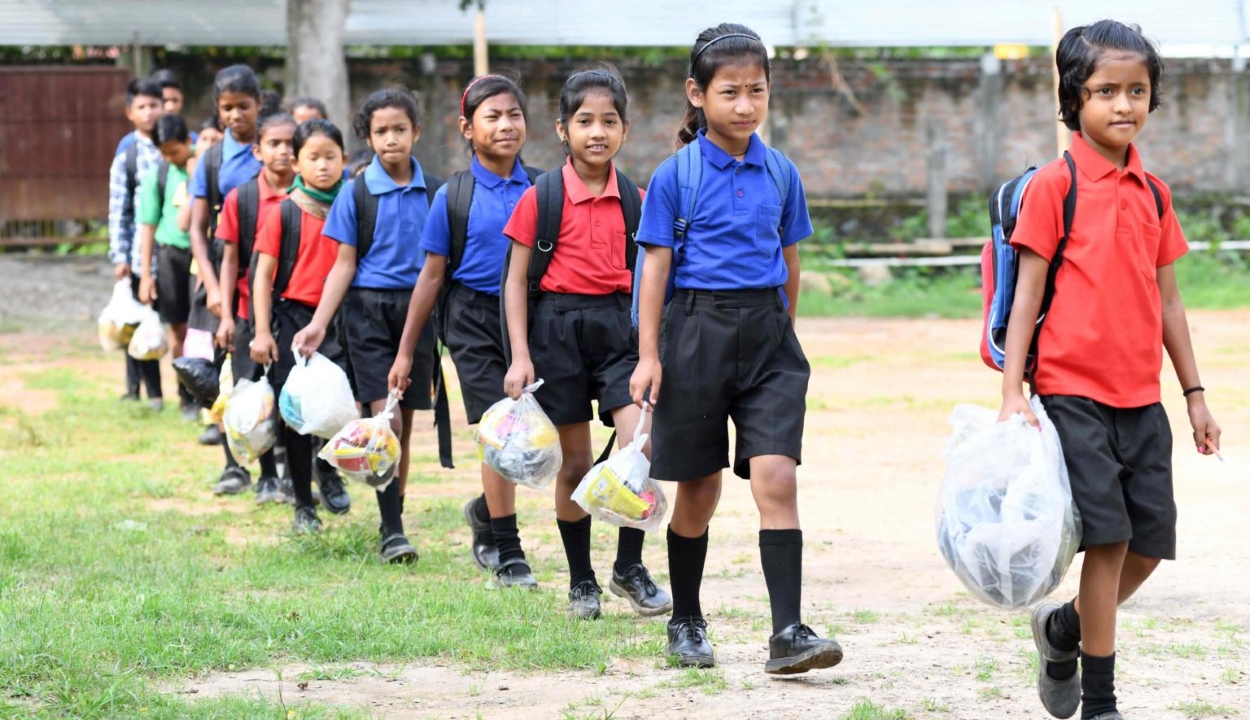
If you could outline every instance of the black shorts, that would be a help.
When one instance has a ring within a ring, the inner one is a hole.
[[[1082,517],[1083,530],[1082,547],[1096,546],[1128,541],[1130,550],[1145,557],[1175,560],[1177,509],[1174,501],[1171,463],[1173,440],[1168,418],[1161,404],[1129,409],[1113,408],[1087,398],[1070,396],[1044,396],[1040,400],[1057,430],[1068,470],[1074,501]]]
[[[254,337],[254,322],[250,319],[236,318],[233,350],[231,356],[232,373],[235,381],[246,379],[253,381],[257,381],[263,372],[263,368],[252,360],[250,354],[250,345]]]
[[[487,409],[506,396],[503,387],[507,369],[500,318],[500,297],[477,292],[457,283],[452,286],[448,300],[446,343],[457,372],[469,425],[477,424]]]
[[[628,383],[638,362],[637,337],[630,320],[630,297],[622,293],[596,296],[555,293],[544,293],[535,307],[529,337],[530,352],[536,379],[543,379],[544,385],[534,396],[556,426],[588,422],[595,416],[590,401],[596,401],[600,420],[609,427],[613,426],[611,411],[632,403]]]
[[[157,271],[156,282],[158,295],[157,306],[162,322],[173,325],[186,324],[190,313],[191,285],[190,267],[191,255],[190,250],[157,244]]]
[[[200,283],[197,275],[189,275],[189,282],[190,308],[187,323],[189,328],[206,331],[215,334],[219,324],[219,319],[208,310],[206,302],[207,298],[206,288]]]
[[[686,481],[703,478],[728,467],[729,438],[727,422],[732,418],[737,434],[733,471],[742,478],[750,478],[749,459],[762,455],[783,455],[800,462],[810,368],[777,290],[712,291],[678,291],[664,312],[660,340],[660,355],[663,372],[660,396],[653,416],[651,476],[659,480]]]
[[[381,290],[350,288],[341,309],[346,345],[354,378],[358,401],[365,404],[387,399],[388,394],[388,376],[397,354],[411,295],[411,290]],[[435,360],[435,336],[432,322],[427,321],[414,355],[410,377],[411,383],[400,404],[405,409],[428,410],[433,408],[432,395]]]
[[[295,334],[306,326],[312,321],[316,308],[305,305],[299,302],[281,299],[273,305],[271,329],[278,351],[278,359],[269,367],[269,379],[275,391],[275,395],[279,394],[295,364],[295,358],[292,347]],[[338,339],[334,323],[330,323],[323,341],[317,351],[338,365],[344,367],[344,357],[346,353]]]

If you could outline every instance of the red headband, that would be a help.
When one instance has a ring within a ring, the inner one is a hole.
[[[465,116],[465,103],[468,93],[472,87],[480,81],[489,78],[498,78],[503,79],[502,76],[494,74],[486,74],[477,77],[470,81],[463,93],[460,103],[461,117]]]

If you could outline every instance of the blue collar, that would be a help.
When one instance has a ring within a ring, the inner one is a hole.
[[[250,144],[245,145],[234,138],[231,131],[227,130],[224,134],[223,143],[223,162],[232,158],[248,150],[252,147]]]
[[[707,128],[699,129],[697,140],[701,145],[701,154],[719,169],[725,169],[738,161],[714,143],[706,138]],[[753,134],[750,139],[747,151],[742,163],[762,167],[766,166],[766,149],[764,144],[757,134]]]
[[[471,162],[471,172],[476,182],[489,189],[493,189],[506,182],[512,182],[528,185],[529,181],[527,173],[519,159],[515,160],[511,175],[507,178],[501,177],[486,169],[475,155]]]
[[[400,186],[390,177],[382,166],[379,158],[376,155],[364,172],[365,183],[370,193],[374,195],[382,195],[397,190],[403,190],[406,186]],[[413,178],[405,188],[426,190],[425,179],[421,168],[414,158],[410,158],[413,170]]]

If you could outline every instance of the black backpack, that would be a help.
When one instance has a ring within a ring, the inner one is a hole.
[[[277,259],[277,267],[272,289],[271,302],[275,303],[288,286],[298,257],[302,227],[302,211],[292,199],[283,199],[279,205],[281,229],[279,255]],[[257,272],[259,253],[252,253],[249,245],[249,285],[254,299],[254,284]],[[252,305],[250,316],[254,320],[256,314]],[[241,232],[240,246],[243,240]]]
[[[237,188],[238,254],[239,260],[237,271],[239,279],[243,277],[252,265],[253,250],[256,233],[258,229],[260,196],[259,185],[259,178],[255,178]],[[298,222],[298,214],[295,221]]]
[[[225,199],[220,189],[220,172],[223,161],[223,142],[217,142],[206,151],[201,161],[205,163],[206,197],[209,207],[209,214],[207,234],[209,241],[209,254],[215,272],[220,273],[223,241],[216,237],[216,230]],[[243,262],[242,247],[240,247],[240,269],[248,265]],[[242,244],[243,228],[241,215],[240,220],[240,244]],[[253,183],[259,175],[259,169],[249,182]],[[255,233],[255,222],[253,222],[252,237]],[[243,198],[240,191],[240,203]]]

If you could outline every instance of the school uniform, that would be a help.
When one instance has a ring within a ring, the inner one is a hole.
[[[504,233],[505,224],[531,184],[523,165],[517,160],[510,176],[505,179],[489,171],[474,156],[470,169],[474,184],[469,210],[463,256],[459,265],[445,281],[449,283],[445,327],[442,331],[457,373],[469,424],[476,424],[489,407],[504,397],[503,385],[507,369],[503,334],[500,322],[500,280],[509,242]],[[420,251],[450,257],[452,236],[447,205],[447,185],[435,195],[422,235]]]
[[[340,310],[344,336],[358,400],[365,404],[385,399],[388,394],[388,374],[397,354],[411,295],[424,260],[418,244],[429,212],[425,177],[419,163],[412,159],[413,178],[405,187],[395,184],[376,157],[361,176],[347,182],[335,200],[325,224],[324,235],[338,243],[358,247],[355,183],[364,182],[369,193],[377,198],[378,208],[375,230],[369,252],[358,259],[356,273]],[[431,396],[435,337],[433,328],[428,322],[416,349],[410,374],[411,387],[399,404],[406,409],[428,410],[433,408]]]
[[[542,293],[534,309],[529,332],[530,353],[536,376],[544,380],[544,391],[535,396],[555,425],[589,422],[594,416],[591,400],[597,403],[599,417],[608,427],[613,424],[610,411],[633,403],[628,384],[638,361],[637,337],[630,320],[631,269],[626,262],[626,230],[615,168],[609,166],[608,183],[601,196],[594,196],[568,161],[560,171],[565,189],[561,224],[551,262],[538,287]],[[526,190],[503,233],[521,245],[533,248],[537,231],[538,212],[536,187]]]
[[[1130,145],[1124,172],[1093,150],[1078,132],[1069,151],[1077,168],[1077,208],[1056,280],[1054,298],[1040,336],[1033,384],[1060,436],[1075,503],[1082,516],[1085,547],[1128,541],[1130,550],[1149,557],[1175,559],[1176,515],[1171,472],[1172,434],[1160,400],[1163,322],[1156,271],[1183,256],[1189,248],[1171,205],[1171,193],[1163,182],[1145,172],[1136,148]],[[1050,261],[1063,234],[1063,204],[1072,176],[1062,159],[1039,170],[1028,186],[1012,241],[1013,247],[1028,248]],[[1165,208],[1161,219],[1149,181],[1158,188]]]
[[[242,264],[235,288],[236,305],[235,312],[236,324],[232,357],[233,376],[237,379],[259,377],[260,367],[250,359],[249,345],[254,338],[254,327],[250,317],[250,268]],[[240,229],[238,205],[238,187],[227,194],[215,233],[216,238],[223,242],[238,245],[240,241]],[[253,242],[258,238],[261,224],[269,215],[287,196],[285,190],[272,188],[266,179],[263,172],[257,178],[258,196],[256,237]],[[253,254],[257,250],[253,243]],[[245,263],[244,259],[240,257],[240,263]],[[324,225],[324,221],[318,220],[319,224]]]
[[[675,158],[663,162],[651,179],[638,234],[639,245],[673,248],[675,295],[664,311],[660,335],[660,357],[664,375],[663,392],[654,412],[652,435],[652,477],[678,481],[697,480],[729,467],[728,419],[733,419],[737,435],[733,471],[742,478],[750,477],[749,459],[760,455],[785,455],[801,463],[801,445],[810,368],[789,318],[782,289],[789,276],[782,249],[812,234],[801,178],[791,161],[781,168],[793,177],[785,203],[766,167],[766,146],[753,135],[744,159],[739,162],[706,138],[702,130],[698,137],[703,165],[696,207],[684,240],[675,248],[674,219],[684,216]]]
[[[189,177],[184,166],[168,165],[163,197],[159,180],[159,166],[153,168],[145,175],[139,191],[137,218],[139,224],[155,226],[155,261],[157,266],[156,279],[158,295],[156,306],[163,322],[169,324],[186,324],[190,309],[190,267],[191,259],[189,233],[180,229],[177,223],[178,211],[189,202],[187,187]]]

